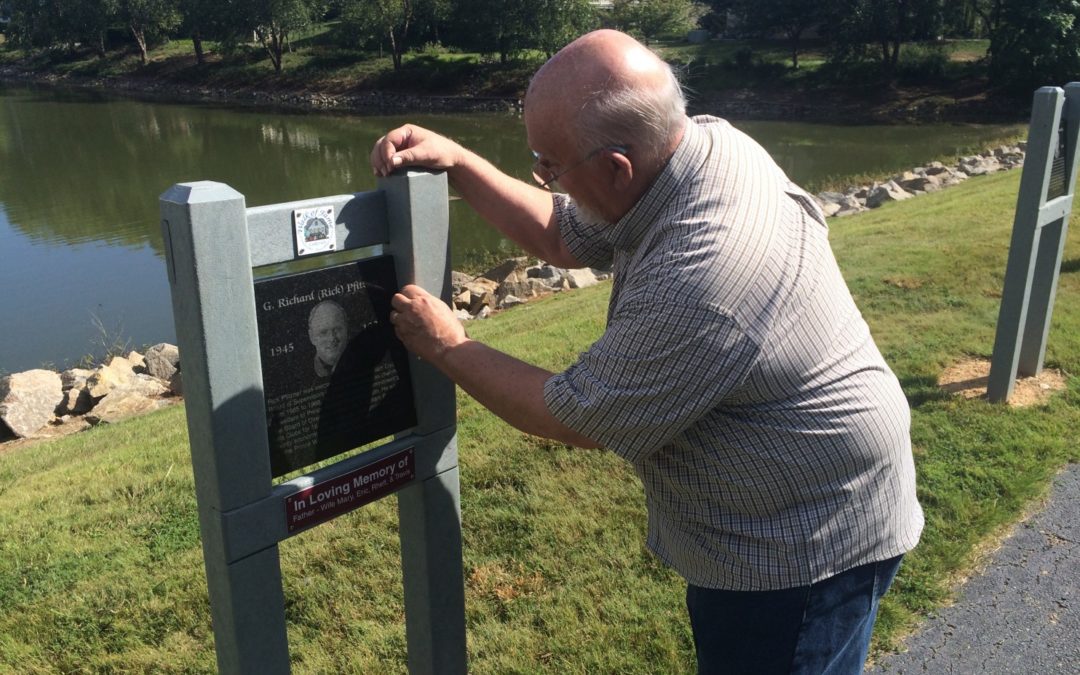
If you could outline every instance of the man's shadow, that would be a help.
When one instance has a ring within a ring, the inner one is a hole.
[[[394,291],[374,284],[366,284],[365,292],[371,314],[361,317],[350,317],[351,322],[360,322],[360,328],[355,334],[351,333],[348,344],[330,376],[329,385],[319,410],[316,454],[320,460],[339,454],[414,426],[417,422],[407,351],[395,334],[389,319],[391,297]]]

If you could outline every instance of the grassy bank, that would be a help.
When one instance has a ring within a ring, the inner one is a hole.
[[[927,611],[949,601],[952,583],[978,565],[980,552],[1038,500],[1061,465],[1079,459],[1076,430],[1080,425],[1080,378],[1042,405],[1020,409],[949,397],[935,386],[942,368],[970,355],[989,357],[1020,173],[974,178],[963,185],[832,223],[834,250],[858,303],[911,401],[920,497],[928,515],[923,542],[907,559],[875,631],[875,649],[889,649]],[[174,407],[143,418],[0,454],[0,672],[212,672],[214,659],[182,407]],[[644,673],[690,672],[693,656],[680,579],[653,559],[643,548],[645,517],[640,486],[627,466],[609,453],[574,450],[520,435],[462,396],[459,410],[469,654],[472,672],[599,672]],[[290,643],[296,673],[405,672],[405,640],[394,498],[388,498],[281,544]],[[549,368],[563,368],[602,331],[608,285],[538,301],[468,327],[473,336]],[[1080,235],[1072,229],[1059,286],[1046,363],[1072,374],[1080,370]]]

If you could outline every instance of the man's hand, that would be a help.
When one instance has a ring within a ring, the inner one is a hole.
[[[392,309],[390,320],[398,336],[409,350],[421,358],[438,366],[439,360],[446,351],[468,340],[465,330],[446,304],[420,287],[411,284],[405,286],[392,299]]]
[[[460,145],[436,133],[414,125],[407,124],[391,131],[377,141],[371,151],[370,160],[374,173],[378,176],[386,176],[402,166],[417,166],[438,170],[447,170],[458,164],[464,151]]]

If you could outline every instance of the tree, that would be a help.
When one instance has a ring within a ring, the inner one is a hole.
[[[940,0],[832,0],[829,4],[828,19],[833,61],[857,60],[865,55],[867,45],[872,46],[871,53],[876,53],[885,75],[892,77],[896,70],[902,44],[911,40],[935,37],[934,33],[941,24],[940,16],[941,9]]]
[[[343,21],[361,34],[370,33],[381,42],[385,38],[390,46],[394,70],[401,69],[403,55],[408,50],[410,33],[423,0],[339,0]]]
[[[228,10],[229,22],[231,30],[230,40],[235,40],[239,31],[254,34],[267,53],[276,72],[281,72],[283,68],[283,55],[289,44],[290,37],[311,24],[315,20],[326,10],[322,0],[233,0]]]
[[[221,36],[223,21],[226,15],[222,8],[222,3],[215,0],[179,0],[179,9],[183,18],[181,30],[191,37],[197,64],[202,66],[205,62],[204,39],[210,39]]]
[[[744,35],[758,37],[767,37],[777,33],[781,35],[789,42],[793,69],[799,69],[799,52],[801,39],[809,30],[820,25],[825,16],[823,3],[800,0],[734,0],[731,9],[738,17],[738,31]]]
[[[181,18],[176,0],[120,0],[119,9],[120,15],[131,32],[139,51],[140,61],[144,66],[147,62],[148,44],[167,34],[179,25]]]
[[[596,18],[592,4],[587,0],[537,0],[534,4],[533,18],[535,46],[549,58],[558,50],[596,25]]]
[[[532,19],[537,0],[458,0],[452,22],[454,26],[453,44],[485,54],[497,53],[501,64],[508,63],[510,55],[535,45],[533,37],[536,27]]]
[[[1075,79],[1080,71],[1080,4],[1072,0],[986,0],[977,4],[977,9],[987,26],[990,36],[990,77],[995,84],[1026,92],[1043,85],[1062,84]]]
[[[614,0],[613,11],[616,23],[625,30],[640,35],[647,46],[658,35],[666,33],[685,32],[693,27],[701,13],[690,0]]]

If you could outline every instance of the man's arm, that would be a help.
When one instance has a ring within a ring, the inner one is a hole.
[[[544,400],[544,385],[553,374],[468,338],[463,328],[444,303],[417,286],[407,285],[394,298],[391,320],[399,337],[410,351],[433,364],[480,403],[511,425],[525,432],[585,448],[598,448],[599,444],[566,426],[551,414]]]
[[[429,130],[412,125],[406,125],[391,131],[377,141],[371,152],[371,164],[376,175],[385,176],[401,167],[416,166],[447,171],[449,182],[481,217],[529,253],[557,266],[575,268],[583,266],[568,250],[561,236],[554,212],[551,193],[510,177],[479,156],[456,143]]]

